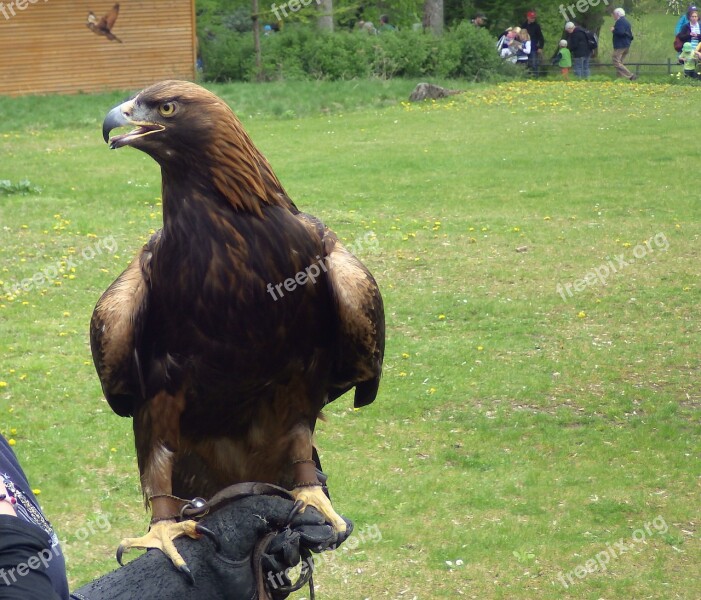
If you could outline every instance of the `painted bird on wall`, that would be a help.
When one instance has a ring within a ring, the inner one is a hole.
[[[115,3],[111,10],[104,16],[100,19],[97,18],[94,12],[90,11],[87,18],[87,27],[96,34],[107,37],[108,40],[115,41],[122,43],[122,40],[112,33],[111,31],[117,19],[119,12],[120,3]]]

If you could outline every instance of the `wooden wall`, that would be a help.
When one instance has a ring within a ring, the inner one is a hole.
[[[124,43],[119,43],[95,34],[86,26],[88,12],[93,11],[99,19],[113,7],[114,0],[4,0],[0,12],[0,95],[89,92],[107,90],[136,90],[161,79],[173,78],[193,80],[195,73],[196,47],[194,0],[121,0],[119,16],[112,30]]]

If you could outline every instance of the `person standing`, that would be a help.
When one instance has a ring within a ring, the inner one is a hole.
[[[545,43],[545,41],[540,24],[537,21],[537,16],[536,11],[532,10],[526,13],[526,21],[522,23],[521,28],[527,30],[531,41],[531,51],[528,60],[528,68],[534,77],[538,77],[538,68]]]
[[[675,36],[679,34],[683,26],[688,24],[689,20],[688,16],[691,11],[697,11],[697,6],[691,3],[687,8],[687,9],[680,17],[675,28]]]
[[[701,26],[699,23],[699,13],[697,9],[689,10],[688,16],[689,22],[683,26],[678,34],[678,39],[684,43],[690,42],[695,49],[701,41]]]
[[[516,54],[516,60],[518,65],[530,65],[530,58],[533,53],[533,49],[531,40],[527,30],[522,29],[519,35],[520,45]]]
[[[590,75],[590,58],[591,54],[585,30],[571,22],[566,22],[565,29],[568,37],[567,42],[567,46],[571,53],[575,76],[581,78],[587,79]]]
[[[685,77],[697,79],[701,77],[696,71],[697,63],[696,53],[694,51],[694,46],[692,46],[691,42],[685,42],[682,49],[679,59],[684,65],[683,69]]]
[[[616,8],[613,12],[613,16],[615,20],[614,26],[611,29],[613,37],[613,46],[612,61],[619,77],[623,77],[632,81],[638,78],[636,75],[626,68],[623,62],[629,52],[630,46],[634,38],[632,31],[631,25],[625,17],[625,11],[621,8]]]
[[[559,42],[559,51],[553,58],[553,64],[557,64],[561,69],[561,75],[566,81],[569,77],[569,71],[572,66],[572,60],[570,51],[567,46],[568,46],[567,40],[563,39]]]

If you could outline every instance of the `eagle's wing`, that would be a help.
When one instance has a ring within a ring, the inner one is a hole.
[[[385,342],[385,325],[383,303],[379,288],[373,276],[361,261],[342,245],[335,233],[313,216],[299,212],[296,216],[322,237],[324,248],[324,263],[326,275],[336,314],[338,333],[338,344],[336,349],[335,364],[328,400],[330,402],[355,387],[354,406],[361,407],[372,403],[376,396],[381,376]]]
[[[117,19],[119,12],[119,3],[116,3],[110,11],[106,15],[102,17],[98,25],[98,27],[102,30],[109,32],[112,28]]]
[[[139,349],[149,307],[150,293],[150,263],[154,247],[160,239],[160,230],[151,239],[125,270],[103,294],[94,309],[90,330],[90,340],[93,359],[106,398],[112,409],[120,416],[132,416],[135,401],[145,395],[143,379],[140,362]]]

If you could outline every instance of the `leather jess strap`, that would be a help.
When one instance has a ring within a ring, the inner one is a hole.
[[[281,487],[272,484],[260,482],[244,482],[231,485],[219,491],[209,500],[204,500],[200,498],[193,499],[183,506],[180,514],[182,518],[197,519],[235,500],[250,496],[259,495],[269,495],[281,497],[288,500],[294,500],[289,491]]]

